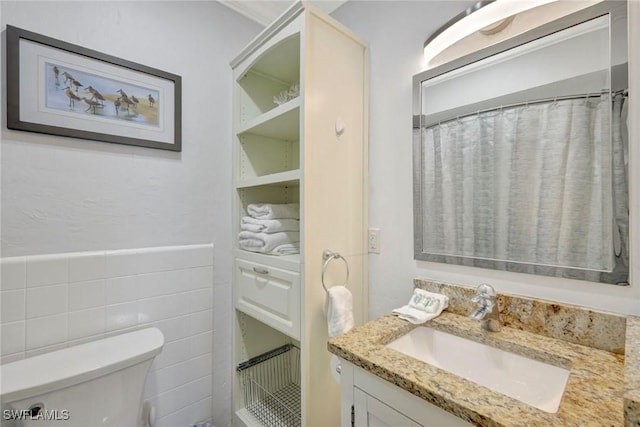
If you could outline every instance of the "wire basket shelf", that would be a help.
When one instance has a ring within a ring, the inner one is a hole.
[[[300,359],[299,349],[291,344],[287,344],[265,353],[264,353],[238,365],[236,369],[238,373],[246,410],[250,413],[264,425],[271,427],[296,427],[301,426]]]

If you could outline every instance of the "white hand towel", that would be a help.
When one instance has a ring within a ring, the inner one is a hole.
[[[442,313],[442,311],[448,307],[449,299],[447,296],[418,289],[414,289],[414,292],[408,304],[399,308],[393,310],[391,313],[414,324],[421,324],[436,317]]]
[[[300,221],[296,219],[258,219],[246,216],[241,219],[241,230],[256,232],[272,233],[284,231],[300,231]]]
[[[239,243],[242,249],[257,252],[268,253],[280,246],[286,244],[290,244],[299,242],[299,232],[258,233],[247,231],[241,231],[239,234]]]
[[[352,295],[350,291],[344,286],[334,286],[328,289],[325,303],[325,307],[328,324],[328,331],[329,337],[335,337],[341,335],[353,328],[354,324],[353,312]]]
[[[261,219],[299,219],[299,204],[295,203],[290,204],[249,204],[247,207],[247,212],[251,217]]]

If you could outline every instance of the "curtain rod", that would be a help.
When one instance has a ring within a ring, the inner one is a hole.
[[[546,98],[523,102],[510,104],[479,110],[469,113],[458,115],[454,118],[447,119],[432,123],[422,127],[430,127],[457,120],[461,118],[470,117],[482,113],[501,110],[507,108],[512,108],[516,107],[555,101],[575,99],[584,99],[603,96],[602,95],[610,93],[614,97],[619,95],[628,96],[628,89],[624,89],[612,92],[605,90],[598,92],[592,92],[579,95],[573,95],[561,96],[550,98]]]

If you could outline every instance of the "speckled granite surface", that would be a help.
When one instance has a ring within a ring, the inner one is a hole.
[[[582,307],[517,296],[500,294],[498,289],[498,305],[502,324],[508,327],[620,354],[624,354],[626,320],[625,316],[588,309]],[[450,299],[450,307],[448,311],[465,316],[472,312],[474,305],[470,300],[475,293],[475,289],[456,285],[438,282],[426,279],[414,279],[414,286],[429,291],[447,295]]]
[[[385,347],[387,343],[417,327],[394,316],[388,315],[356,328],[341,336],[331,339],[328,344],[329,351],[422,398],[450,412],[467,421],[480,426],[623,426],[624,359],[621,355],[513,328],[503,328],[502,332],[492,333],[483,331],[477,323],[464,316],[445,311],[442,315],[428,322],[428,326],[566,368],[571,371],[558,413],[550,414],[428,364]]]
[[[640,317],[635,317],[631,316],[627,318],[627,325],[626,340],[627,344],[625,358],[625,365],[624,376],[625,380],[624,399],[625,423],[627,427],[635,427],[640,426]]]

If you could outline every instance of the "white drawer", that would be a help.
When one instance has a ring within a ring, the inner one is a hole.
[[[250,315],[268,325],[296,339],[300,340],[300,276],[298,272],[284,270],[236,258],[236,278],[235,305],[237,309]]]

